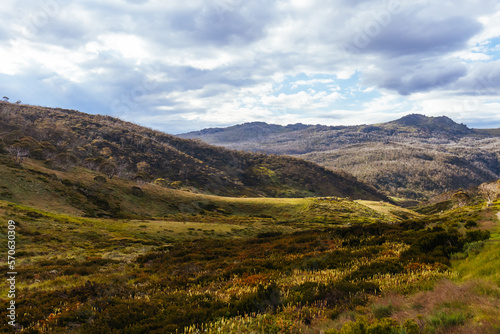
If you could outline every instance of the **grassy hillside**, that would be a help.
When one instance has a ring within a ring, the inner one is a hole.
[[[216,143],[243,142],[241,141],[253,141],[266,138],[271,135],[282,134],[306,129],[310,126],[302,124],[297,124],[285,126],[270,124],[263,122],[251,122],[227,128],[209,128],[190,134],[195,134],[207,142]],[[190,138],[191,135],[179,135],[182,137]]]
[[[343,217],[356,218],[363,222],[381,219],[386,221],[407,215],[405,210],[387,203],[394,211],[393,215],[377,212],[366,206],[345,198],[332,197],[306,198],[249,198],[223,197],[167,188],[161,183],[139,183],[135,181],[117,177],[110,179],[105,178],[102,173],[76,166],[64,171],[47,168],[44,163],[36,160],[24,159],[22,166],[16,165],[10,157],[0,156],[0,199],[49,211],[76,216],[130,219],[160,217],[195,217],[202,219],[229,220],[235,217],[245,217],[264,218],[273,222],[292,223],[297,221],[315,223],[342,223]]]
[[[486,230],[498,228],[498,222],[492,215],[500,210],[500,202],[485,209],[484,205],[459,207],[436,215],[424,216],[379,202],[354,203],[335,198],[313,199],[252,199],[211,197],[210,201],[234,207],[234,213],[176,214],[171,216],[130,219],[88,218],[41,210],[0,200],[0,221],[16,220],[17,300],[18,323],[26,332],[83,333],[195,333],[202,329],[209,333],[238,333],[247,331],[261,333],[345,333],[350,328],[379,328],[384,333],[395,330],[417,333],[493,333],[500,328],[498,273],[494,256],[489,263],[485,259],[496,251],[497,234],[488,242]],[[335,208],[343,212],[342,218],[335,222],[315,221],[313,216],[329,214]],[[6,301],[2,299],[0,316],[5,317]],[[1,227],[1,240],[6,240],[6,224]],[[287,221],[268,218],[271,214]],[[7,293],[5,285],[0,293],[4,297]],[[249,208],[258,215],[248,215]],[[290,219],[302,215],[304,220]]]
[[[0,102],[0,153],[9,154],[19,166],[26,157],[43,162],[44,166],[55,171],[60,171],[83,167],[100,173],[109,179],[116,176],[140,183],[155,182],[169,188],[187,190],[218,195],[233,196],[300,197],[311,196],[349,196],[356,199],[389,200],[373,188],[356,180],[345,173],[337,173],[301,159],[282,156],[273,156],[233,151],[204,144],[198,141],[182,139],[107,116],[91,115],[75,111],[13,104]]]
[[[253,198],[221,197],[173,189],[114,177],[103,182],[101,173],[76,166],[64,171],[47,168],[41,161],[26,159],[20,167],[4,156],[0,208],[0,241],[7,243],[7,220],[16,220],[17,323],[21,332],[86,333],[241,333],[332,333],[364,330],[368,333],[396,331],[409,333],[494,333],[500,328],[497,259],[498,222],[496,215],[500,208],[496,193],[487,207],[486,192],[477,192],[466,201],[453,201],[449,208],[433,214],[421,214],[383,202],[330,197],[304,198]],[[0,316],[5,318],[8,299],[0,300]],[[7,286],[3,286],[0,295],[7,296]],[[11,330],[5,322],[1,330]],[[3,256],[0,265],[7,267]]]
[[[264,125],[260,123],[249,123],[225,129],[213,129],[207,133],[203,131],[189,133],[181,136],[187,138],[197,138],[213,144],[241,150],[266,152],[277,154],[292,154],[334,170],[338,169],[347,170],[362,181],[367,182],[386,194],[393,196],[419,199],[431,197],[447,191],[474,186],[500,177],[500,141],[497,130],[475,130],[454,122],[447,117],[428,117],[421,115],[409,115],[398,120],[380,124],[343,127],[294,125],[286,127]],[[247,130],[258,132],[260,127],[268,130],[253,138],[245,136],[238,137],[236,133],[243,133]]]

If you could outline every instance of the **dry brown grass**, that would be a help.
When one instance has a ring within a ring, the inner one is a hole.
[[[486,281],[468,281],[464,283],[457,283],[447,280],[443,280],[435,285],[434,289],[430,291],[423,291],[411,296],[404,296],[392,293],[387,295],[377,302],[377,304],[386,305],[391,305],[394,310],[391,317],[401,323],[410,318],[417,320],[422,328],[435,316],[441,312],[445,314],[450,314],[459,312],[465,314],[470,320],[465,322],[464,326],[452,326],[436,331],[436,333],[472,333],[498,333],[500,326],[500,310],[499,306],[500,288],[493,283]]]

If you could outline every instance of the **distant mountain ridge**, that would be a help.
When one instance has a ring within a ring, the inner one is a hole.
[[[471,129],[465,125],[457,123],[447,116],[431,117],[419,114],[411,114],[390,122],[369,125],[343,126],[309,125],[300,123],[290,124],[285,126],[260,122],[250,122],[223,128],[209,128],[177,135],[182,138],[198,138],[211,143],[217,142],[222,143],[242,142],[246,140],[264,139],[271,135],[283,134],[300,131],[310,132],[314,131],[318,132],[350,130],[352,132],[359,132],[363,134],[370,133],[373,135],[379,133],[383,135],[394,135],[406,133],[410,133],[424,137],[447,136],[451,138],[458,136],[477,134],[478,135],[484,135],[484,131]]]
[[[500,141],[497,130],[472,129],[463,124],[458,124],[447,116],[433,117],[416,114],[412,114],[390,122],[369,125],[347,126],[334,126],[297,124],[285,126],[267,124],[260,122],[247,123],[231,127],[198,131],[179,135],[183,138],[199,139],[212,144],[234,149],[258,152],[294,155],[333,169],[344,169],[388,194],[412,198],[423,198],[459,188],[468,188],[500,177]]]
[[[225,142],[232,141],[236,142],[244,140],[253,140],[257,138],[264,138],[270,135],[282,133],[285,133],[307,129],[310,126],[299,123],[285,126],[270,124],[263,122],[250,122],[226,128],[209,128],[190,133],[198,136],[209,137],[213,138],[214,141],[221,140]],[[187,138],[190,136],[179,135],[179,137],[183,137]]]

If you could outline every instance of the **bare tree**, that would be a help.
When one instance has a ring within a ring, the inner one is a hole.
[[[124,178],[129,178],[131,175],[131,171],[129,166],[126,162],[122,161],[120,161],[116,163],[116,171],[118,176]]]
[[[109,179],[112,179],[117,173],[117,167],[115,163],[111,160],[105,160],[99,165],[98,170],[103,173],[107,175]]]
[[[29,155],[29,149],[19,146],[13,146],[6,149],[8,150],[9,154],[13,159],[16,164],[19,165],[23,162],[24,158]]]
[[[498,182],[490,182],[492,183],[487,183],[483,184],[479,187],[479,191],[486,197],[488,206],[492,204],[492,202],[496,200],[500,194],[500,183]]]

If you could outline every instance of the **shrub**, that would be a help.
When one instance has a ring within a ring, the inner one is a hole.
[[[397,332],[400,328],[398,324],[395,320],[387,318],[383,318],[367,326],[366,330],[366,334],[384,334]]]
[[[104,161],[99,165],[98,170],[99,171],[107,175],[109,177],[108,178],[112,179],[113,177],[117,172],[117,167],[114,161],[110,159]]]
[[[366,334],[366,331],[367,323],[365,318],[359,318],[354,322],[348,322],[343,325],[340,331],[341,334]]]
[[[414,319],[407,319],[404,323],[402,327],[406,330],[406,334],[418,334],[420,333],[420,329],[417,323]]]
[[[262,232],[258,234],[257,233],[257,238],[267,238],[278,237],[282,235],[282,232],[278,231],[272,231],[268,232]]]
[[[318,296],[318,283],[312,282],[306,282],[302,284],[291,288],[289,294],[288,301],[295,303],[309,304],[317,300]]]
[[[107,182],[106,178],[100,175],[99,175],[95,177],[94,176],[94,181],[96,181],[98,183],[102,184]]]
[[[261,312],[271,311],[274,312],[278,307],[282,305],[282,293],[280,289],[275,282],[267,286],[260,284],[256,293],[243,297],[237,305],[237,310],[244,313]]]
[[[166,180],[162,178],[157,178],[154,182],[154,184],[159,186],[166,187],[169,185],[169,182]]]
[[[429,323],[431,330],[435,330],[441,327],[445,328],[454,326],[463,325],[467,317],[463,312],[448,313],[444,312],[440,312],[435,315],[429,318]]]
[[[398,260],[390,260],[386,261],[380,262],[375,262],[371,264],[362,266],[349,277],[351,280],[358,279],[365,279],[370,278],[378,274],[397,274],[402,272],[404,268],[403,267]]]
[[[383,318],[379,320],[376,320],[370,323],[363,317],[359,317],[353,322],[348,322],[343,325],[340,331],[338,331],[331,329],[325,332],[329,334],[394,334],[398,333],[413,334],[419,334],[418,325],[412,320],[405,322],[404,326],[400,326],[395,320],[387,318]],[[417,329],[415,333],[415,325]]]
[[[144,194],[141,188],[137,186],[133,186],[131,189],[133,195],[139,197],[145,196],[144,195]]]
[[[172,188],[176,189],[180,189],[182,186],[182,182],[180,181],[175,181],[171,183],[170,186]]]
[[[77,164],[79,160],[78,159],[73,153],[65,152],[61,153],[56,156],[55,155],[54,162],[55,166],[60,169],[65,170]]]
[[[478,225],[476,221],[470,220],[468,220],[464,225],[465,229],[466,228],[478,227],[476,226]]]
[[[372,311],[376,319],[386,318],[391,316],[393,311],[393,308],[391,304],[387,305],[378,305],[376,304],[372,306]]]
[[[473,231],[467,231],[466,234],[465,238],[466,242],[470,243],[472,242],[486,240],[490,238],[490,232],[488,231],[475,230]]]
[[[465,252],[466,256],[476,255],[480,253],[484,246],[484,241],[475,241],[477,242],[472,242],[465,245],[464,250],[464,254]]]

